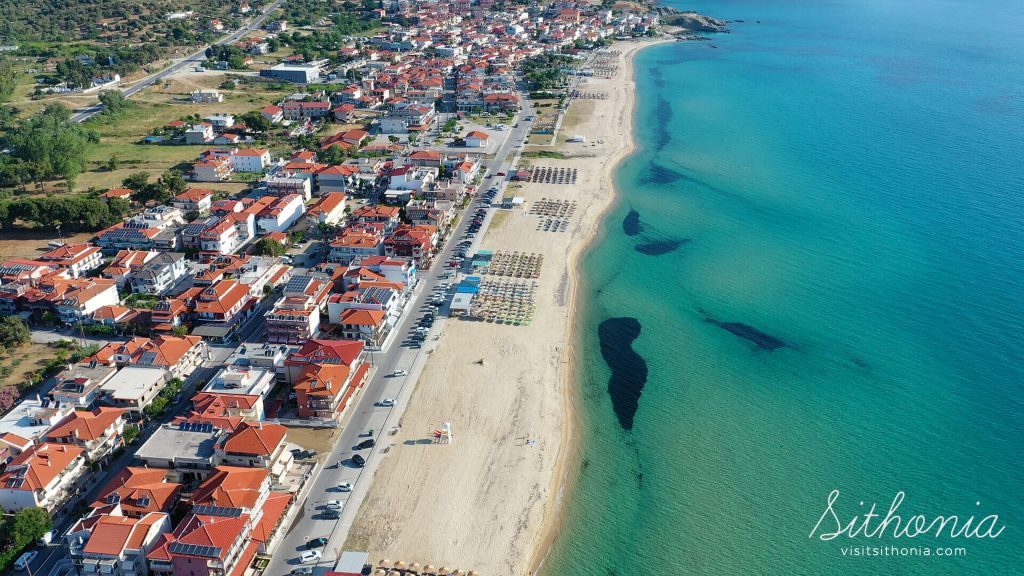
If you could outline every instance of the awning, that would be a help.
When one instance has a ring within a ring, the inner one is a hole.
[[[212,325],[200,325],[192,330],[190,334],[208,338],[223,338],[232,332],[233,327]]]

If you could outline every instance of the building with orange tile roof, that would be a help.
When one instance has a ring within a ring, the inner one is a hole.
[[[122,288],[129,282],[131,275],[141,269],[144,264],[156,257],[160,253],[155,251],[119,250],[111,262],[101,273],[101,277],[114,280],[118,287]]]
[[[60,269],[68,270],[68,277],[75,278],[84,276],[89,272],[101,266],[103,262],[103,257],[99,248],[87,243],[67,244],[55,248],[39,256],[37,260],[51,264]]]
[[[7,512],[31,508],[41,508],[51,511],[62,504],[69,498],[73,486],[83,472],[85,459],[83,449],[73,445],[48,443],[42,443],[30,447],[12,460],[0,475],[0,507]]]
[[[243,422],[229,435],[223,439],[216,449],[219,461],[225,465],[244,466],[267,469],[275,479],[281,479],[292,467],[292,454],[286,450],[287,429],[280,424],[257,422]]]
[[[207,479],[203,481],[195,491],[190,501],[192,507],[205,506],[237,509],[254,516],[259,515],[269,495],[272,479],[270,472],[265,468],[230,466],[232,465],[221,465],[216,467]]]
[[[314,226],[320,224],[336,226],[344,224],[345,218],[345,203],[346,197],[343,192],[329,192],[321,195],[317,202],[307,210],[307,217]]]
[[[167,481],[166,475],[167,471],[157,468],[149,468],[128,466],[124,468],[103,487],[90,507],[95,508],[114,506],[125,516],[139,518],[153,512],[165,512],[170,513],[177,504],[182,488],[181,484]]]
[[[364,342],[358,341],[323,339],[310,339],[298,350],[291,353],[284,363],[287,382],[292,383],[297,381],[300,374],[306,366],[316,364],[325,364],[346,366],[353,368],[362,363],[364,355]]]
[[[117,198],[129,200],[135,191],[127,188],[112,188],[100,195],[101,199],[108,200]]]
[[[146,564],[145,554],[156,545],[164,535],[171,532],[171,516],[162,512],[152,512],[140,517],[97,513],[82,519],[70,529],[65,539],[71,560],[83,574],[101,574],[115,576],[134,576],[147,573],[143,568]]]
[[[362,340],[369,346],[378,348],[383,344],[389,333],[389,326],[387,322],[387,314],[381,310],[372,310],[349,308],[342,312],[338,321],[341,337],[356,340]]]
[[[235,576],[237,568],[246,569],[255,554],[257,544],[253,544],[249,553],[253,523],[249,513],[235,516],[219,516],[212,514],[192,513],[179,523],[172,533],[164,535],[146,555],[151,572],[158,576]]]
[[[186,213],[191,212],[206,213],[210,210],[214,193],[212,190],[199,188],[190,188],[173,197],[171,201],[172,205],[180,209]]]
[[[126,423],[127,411],[120,408],[100,407],[91,411],[75,410],[47,432],[46,437],[47,441],[60,444],[70,444],[82,448],[86,457],[91,461],[101,461],[122,444],[122,437]]]
[[[136,337],[124,342],[112,342],[100,349],[92,358],[102,363],[108,363],[120,366],[152,367],[161,368],[169,372],[171,378],[189,375],[193,369],[200,364],[208,347],[201,337],[192,335],[182,337],[167,335],[162,335],[152,339]]]
[[[363,256],[384,255],[384,234],[382,229],[374,229],[358,226],[351,226],[343,231],[340,235],[329,243],[328,259],[332,262],[346,264],[359,257]]]
[[[236,280],[230,279],[224,279],[206,289],[200,294],[195,307],[195,316],[198,322],[206,324],[215,324],[227,327],[232,327],[247,314],[255,303],[248,286]]]
[[[172,422],[179,424],[184,422],[195,423],[209,423],[216,427],[231,433],[246,420],[262,420],[264,415],[264,405],[262,396],[249,394],[233,394],[209,392],[200,392],[191,398],[192,407],[191,411],[182,416],[176,417]]]

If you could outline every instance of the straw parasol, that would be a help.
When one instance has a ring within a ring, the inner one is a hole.
[[[387,576],[402,576],[400,572],[396,570],[389,571]]]
[[[435,566],[431,564],[428,564],[423,567],[423,571],[422,569],[423,574],[434,575],[438,572]]]
[[[418,573],[421,569],[421,565],[417,562],[413,562],[409,567],[408,572],[414,573]]]
[[[392,566],[392,562],[388,559],[382,559],[379,561],[379,565],[383,568],[389,568]]]
[[[387,576],[387,571],[383,568],[377,568],[373,573],[374,576]]]
[[[452,571],[453,570],[448,567],[449,566],[443,565],[437,571],[439,575],[448,576]]]
[[[405,570],[408,566],[406,562],[400,560],[400,561],[395,562],[394,567],[395,569],[400,570]]]

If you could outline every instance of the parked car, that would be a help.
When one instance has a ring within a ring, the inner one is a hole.
[[[343,502],[339,500],[329,500],[326,504],[328,509],[336,510],[340,510],[343,506]]]
[[[326,546],[328,542],[328,538],[324,537],[319,537],[310,540],[306,542],[306,546],[307,550],[309,550]]]
[[[368,439],[361,442],[354,447],[354,449],[359,450],[363,450],[373,448],[376,442],[372,439]]]
[[[386,398],[379,401],[377,405],[384,407],[391,407],[395,406],[395,400],[390,398]]]
[[[406,370],[399,369],[392,372],[391,376],[396,377],[405,376],[408,374]]]
[[[365,459],[359,454],[354,454],[352,458],[352,462],[358,467],[364,467],[366,463]]]
[[[320,550],[308,550],[300,554],[299,558],[300,562],[304,564],[312,562],[318,560],[323,556]]]
[[[340,519],[340,512],[336,510],[329,510],[322,511],[321,516],[323,519],[334,520]]]
[[[13,567],[17,570],[25,570],[38,555],[38,552],[34,550],[22,554],[15,562]]]
[[[307,576],[313,574],[313,568],[308,566],[301,566],[296,568],[290,573],[295,576]]]
[[[345,492],[349,492],[351,491],[353,487],[351,483],[347,482],[342,482],[337,485],[337,489],[340,491]]]

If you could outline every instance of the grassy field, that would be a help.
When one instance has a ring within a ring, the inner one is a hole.
[[[142,171],[149,172],[155,177],[172,168],[185,169],[209,146],[141,144],[142,138],[170,122],[195,114],[205,116],[215,113],[240,114],[261,108],[280,99],[282,93],[269,90],[263,85],[248,86],[243,84],[236,90],[223,90],[226,99],[221,103],[195,104],[188,101],[188,96],[193,90],[217,88],[225,78],[225,74],[209,74],[193,73],[183,75],[141,94],[132,100],[134,106],[111,119],[100,118],[87,124],[101,135],[101,142],[91,147],[87,156],[91,168],[79,177],[76,188],[80,190],[117,187],[127,175]],[[117,157],[118,169],[111,171],[106,168],[111,157]],[[241,189],[240,185],[229,185],[233,191]]]
[[[60,238],[55,230],[38,230],[29,229],[25,230],[4,230],[0,239],[0,261],[15,258],[23,258],[32,259],[49,250],[46,244],[50,241],[60,240]],[[92,237],[93,233],[81,233],[74,235],[63,235],[63,241],[70,243],[84,242]]]
[[[13,368],[11,373],[0,380],[0,386],[17,385],[23,388],[28,386],[27,381],[30,374],[44,367],[47,362],[56,355],[57,349],[44,344],[28,343],[12,351],[5,351],[0,357],[0,366]]]

